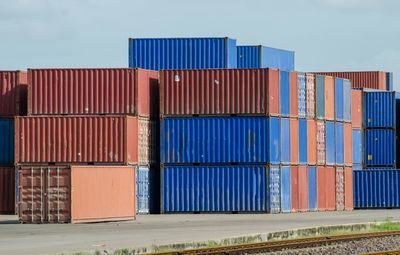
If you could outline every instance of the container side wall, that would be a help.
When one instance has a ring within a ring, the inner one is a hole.
[[[294,71],[294,52],[285,50],[272,48],[263,46],[262,49],[261,68],[276,68],[281,70],[290,71]]]
[[[380,73],[383,73],[381,72],[374,71],[370,72],[320,72],[316,74],[327,75],[340,78],[349,79],[351,82],[352,88],[364,88],[377,89],[381,89],[385,90],[385,84],[382,84],[383,81]]]

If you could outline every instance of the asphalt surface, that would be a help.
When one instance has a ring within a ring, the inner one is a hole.
[[[357,210],[350,212],[315,212],[271,215],[267,214],[186,214],[137,216],[137,221],[102,223],[80,224],[18,224],[16,216],[0,216],[0,254],[49,254],[65,252],[102,250],[102,245],[109,249],[120,248],[142,247],[156,245],[207,240],[217,240],[222,238],[303,228],[322,226],[383,221],[389,218],[393,221],[400,221],[400,210]]]

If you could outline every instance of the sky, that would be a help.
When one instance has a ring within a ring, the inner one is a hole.
[[[295,68],[299,71],[385,71],[394,73],[394,85],[396,90],[400,91],[400,32],[400,1],[395,0],[241,0],[116,0],[0,0],[0,70],[23,70],[27,68],[80,67],[128,67],[128,37],[230,37],[236,39],[238,45],[262,45],[295,51]]]

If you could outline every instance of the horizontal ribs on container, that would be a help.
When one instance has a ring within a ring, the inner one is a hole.
[[[348,79],[352,82],[351,83],[352,88],[366,88],[382,90],[386,90],[386,74],[385,72],[375,71],[361,71],[359,72],[317,72],[317,74],[327,75],[340,78]]]

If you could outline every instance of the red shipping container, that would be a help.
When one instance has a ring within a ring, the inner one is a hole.
[[[317,207],[318,211],[325,211],[326,209],[327,202],[326,199],[327,192],[326,191],[326,170],[324,166],[317,166],[316,170],[317,172]]]
[[[310,73],[306,73],[306,91],[307,95],[306,96],[307,100],[306,104],[307,112],[307,118],[314,119],[315,117],[315,92],[315,75]]]
[[[317,157],[317,164],[320,165],[325,165],[326,159],[326,146],[325,140],[326,142],[325,135],[326,135],[325,130],[325,122],[323,121],[316,121],[316,126],[317,124],[316,130],[317,134],[316,135]]]
[[[328,120],[333,121],[335,118],[335,101],[334,78],[331,76],[325,76],[325,119]]]
[[[386,90],[386,74],[385,72],[375,71],[361,71],[359,72],[316,72],[315,74],[329,75],[330,76],[348,79],[352,82],[351,83],[352,88],[366,88],[382,90]]]
[[[298,195],[299,205],[299,211],[307,211],[309,210],[308,197],[308,175],[307,166],[302,165],[298,165],[298,185],[299,191]]]
[[[344,180],[344,168],[342,167],[336,167],[336,210],[340,211],[344,210],[345,202]]]
[[[136,116],[150,117],[158,117],[159,106],[158,99],[158,72],[149,70],[126,68],[123,69],[112,68],[108,69],[28,69],[28,115],[77,114],[124,114]]]
[[[351,115],[352,113],[352,128],[355,129],[361,129],[362,127],[362,91],[358,90],[351,90],[351,96],[352,110]]]
[[[297,72],[289,72],[290,86],[290,117],[298,117],[298,87],[297,83],[298,81],[298,77]]]
[[[246,114],[280,116],[279,89],[279,70],[273,69],[197,69],[195,70],[160,70],[160,113],[162,117],[182,115],[184,116],[201,115],[219,115]]]
[[[353,210],[353,169],[350,167],[345,167],[344,179],[345,187],[345,210]]]
[[[298,166],[291,166],[291,201],[292,211],[295,212],[299,211],[299,182],[298,184],[299,179],[298,170]]]
[[[296,165],[297,164],[299,163],[299,136],[298,123],[298,119],[296,118],[291,118],[290,121],[290,138],[291,142],[290,146],[291,150],[291,163]]]
[[[345,166],[352,166],[353,162],[352,159],[353,161],[352,149],[353,151],[352,142],[352,123],[344,123],[344,162]]]
[[[117,116],[41,116],[15,117],[15,162],[18,164],[41,164],[54,163],[58,164],[91,163],[136,164],[148,165],[154,162],[154,154],[156,141],[153,137],[155,131],[149,119],[145,118],[116,115]]]
[[[7,116],[26,115],[27,85],[27,72],[23,71],[0,71],[0,116],[6,117]]]
[[[22,223],[58,223],[69,222],[73,223],[86,222],[92,222],[124,220],[134,220],[136,216],[135,201],[136,197],[135,182],[135,166],[129,166],[47,166],[43,167],[37,166],[26,166],[18,170],[19,181],[18,185],[19,193],[19,221]]]
[[[0,214],[15,214],[15,171],[14,167],[0,167]]]
[[[317,143],[316,145],[316,121],[314,120],[307,120],[307,152],[308,164],[311,165],[316,165]]]
[[[336,174],[335,169],[334,167],[326,166],[326,209],[331,211],[336,210]]]

